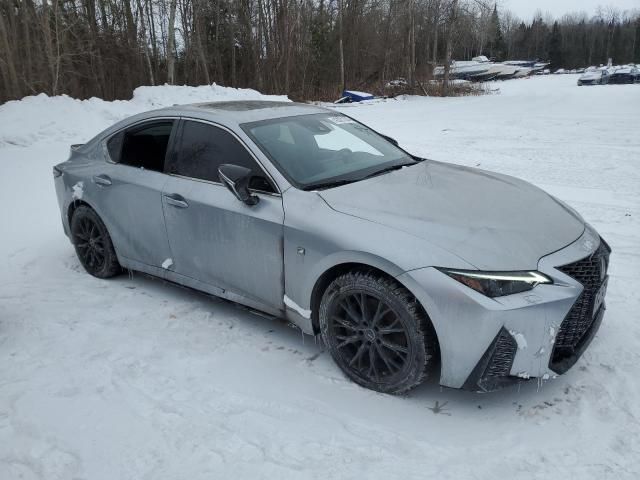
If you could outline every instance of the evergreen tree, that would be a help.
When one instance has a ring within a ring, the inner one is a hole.
[[[562,38],[559,26],[557,20],[553,25],[549,46],[549,58],[551,62],[551,68],[556,69],[565,67],[565,61],[563,57],[562,46]]]
[[[489,46],[490,56],[497,60],[503,60],[506,53],[506,43],[504,39],[497,9],[497,4],[494,4],[494,10],[493,10],[490,22],[490,41]]]
[[[636,19],[635,37],[633,57],[633,58],[635,62],[636,63],[640,64],[640,18]]]

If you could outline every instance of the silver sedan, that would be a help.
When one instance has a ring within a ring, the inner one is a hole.
[[[177,106],[133,116],[102,132],[86,144],[72,146],[69,159],[53,168],[63,227],[86,271],[99,278],[112,277],[125,269],[139,271],[237,302],[251,309],[290,320],[308,334],[319,335],[339,367],[355,382],[377,391],[400,394],[418,385],[430,372],[439,372],[442,386],[488,391],[526,378],[549,378],[565,372],[576,362],[594,336],[603,317],[610,247],[572,208],[524,181],[500,174],[418,158],[398,147],[397,142],[342,114],[315,106],[284,102],[244,101]]]

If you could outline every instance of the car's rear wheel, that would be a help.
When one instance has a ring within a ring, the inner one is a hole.
[[[122,271],[110,237],[106,227],[95,211],[87,206],[81,204],[73,213],[71,221],[71,234],[76,253],[82,265],[88,273],[98,278],[106,278],[113,277]]]
[[[322,337],[336,363],[350,379],[367,388],[386,393],[403,393],[423,382],[437,355],[437,342],[435,334],[427,315],[410,292],[392,279],[373,272],[350,272],[337,277],[326,289],[319,308],[319,320]]]

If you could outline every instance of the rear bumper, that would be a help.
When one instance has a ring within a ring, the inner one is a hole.
[[[57,177],[54,177],[54,183],[56,194],[58,204],[60,212],[62,226],[64,232],[67,237],[70,237],[70,232],[69,219],[67,214],[69,207],[69,203],[67,200],[68,194],[65,190],[65,186],[63,176],[65,175],[63,174]]]
[[[404,273],[398,278],[413,291],[428,313],[438,336],[442,362],[440,383],[445,386],[487,391],[521,380],[535,377],[546,379],[562,374],[577,361],[594,337],[602,320],[604,305],[595,316],[587,307],[577,313],[590,316],[583,318],[575,315],[575,308],[584,298],[585,287],[578,281],[560,270],[559,266],[571,264],[594,254],[600,246],[600,239],[595,230],[588,226],[578,240],[561,250],[540,259],[538,269],[553,279],[554,284],[540,285],[528,292],[492,299],[478,293],[431,267]],[[562,338],[562,355],[558,354],[557,345]]]

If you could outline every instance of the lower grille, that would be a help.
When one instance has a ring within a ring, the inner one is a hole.
[[[556,336],[554,347],[549,367],[557,373],[563,373],[574,364],[581,352],[583,344],[593,336],[589,334],[592,329],[597,312],[593,312],[596,295],[606,276],[609,261],[610,249],[606,243],[601,239],[598,249],[591,255],[576,262],[556,268],[583,285],[584,289],[561,324]]]
[[[505,328],[502,328],[469,377],[464,384],[463,388],[470,390],[492,391],[518,381],[517,377],[511,377],[510,374],[517,348],[517,344],[515,340]]]
[[[517,344],[513,337],[504,329],[502,329],[496,339],[494,350],[488,365],[487,366],[483,377],[487,378],[494,377],[504,377],[509,375],[517,348]]]

